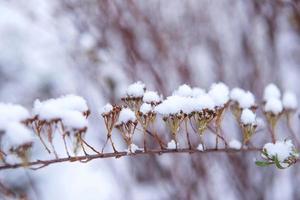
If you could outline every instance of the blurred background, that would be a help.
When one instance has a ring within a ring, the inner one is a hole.
[[[181,84],[185,83],[207,89],[213,82],[223,81],[232,88],[237,86],[252,91],[259,101],[265,86],[271,82],[275,83],[283,90],[290,90],[300,95],[299,85],[300,65],[300,0],[253,0],[249,1],[237,0],[150,0],[50,0],[0,0],[0,101],[24,104],[29,110],[34,100],[38,98],[42,100],[70,93],[78,94],[86,98],[92,112],[87,140],[100,150],[105,140],[106,134],[100,114],[101,107],[108,102],[118,103],[128,84],[140,80],[144,82],[150,90],[157,90],[165,96]],[[274,168],[258,168],[252,161],[258,157],[257,153],[241,154],[231,155],[219,154],[145,156],[141,157],[98,160],[87,164],[71,163],[58,164],[34,171],[24,169],[0,171],[0,181],[18,194],[26,196],[30,200],[56,200],[143,199],[147,200],[164,199],[270,199],[300,199],[300,164],[296,165],[286,170],[278,170]],[[241,133],[229,113],[223,123],[223,128],[228,139],[234,138],[241,140]],[[261,145],[270,140],[267,130],[263,130],[253,138],[256,145]],[[283,119],[278,126],[278,137],[282,139],[291,137]],[[49,157],[41,146],[36,146],[31,157],[43,159]],[[124,145],[116,133],[114,137],[119,149],[125,149]],[[298,134],[299,124],[295,116],[293,122],[293,128]],[[161,125],[157,129],[162,132],[166,129]],[[62,147],[61,141],[57,139],[57,146]],[[0,199],[6,198],[0,194]],[[59,155],[64,156],[63,150]]]

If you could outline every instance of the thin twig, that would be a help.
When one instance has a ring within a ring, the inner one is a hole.
[[[32,167],[33,169],[39,169],[52,164],[66,162],[75,162],[90,161],[95,159],[106,158],[111,158],[115,157],[116,158],[128,156],[147,155],[158,155],[174,153],[190,153],[188,154],[197,153],[201,154],[206,153],[230,153],[253,152],[257,152],[263,150],[260,148],[252,147],[254,148],[242,149],[238,150],[232,149],[206,149],[205,151],[201,151],[194,149],[185,148],[179,149],[163,149],[165,150],[158,149],[148,150],[147,152],[141,151],[137,151],[134,153],[127,154],[129,153],[125,151],[122,152],[93,154],[94,155],[75,156],[60,158],[48,160],[40,160],[29,162],[27,163],[27,167]],[[19,168],[24,167],[24,163],[17,163],[15,164],[5,164],[1,166],[0,165],[0,170],[11,169]],[[33,167],[35,166],[38,166],[34,168]]]

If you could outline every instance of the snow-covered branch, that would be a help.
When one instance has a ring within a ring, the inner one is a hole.
[[[281,91],[273,84],[268,85],[265,89],[262,103],[256,103],[254,95],[250,92],[236,87],[230,91],[227,85],[220,83],[213,84],[207,92],[203,89],[184,84],[174,91],[172,95],[164,99],[155,91],[147,90],[145,84],[141,82],[136,82],[128,87],[122,99],[123,103],[116,105],[107,104],[101,109],[107,134],[106,141],[101,151],[89,144],[85,137],[88,127],[88,117],[90,113],[87,103],[82,97],[71,95],[63,96],[59,98],[43,101],[35,100],[31,114],[23,106],[0,103],[1,156],[2,164],[0,170],[5,169],[23,167],[34,167],[38,165],[37,169],[55,163],[73,161],[87,162],[99,158],[120,157],[138,155],[174,153],[218,152],[231,153],[255,151],[261,151],[264,161],[257,161],[256,165],[263,166],[274,164],[281,169],[288,167],[297,162],[298,156],[297,151],[291,140],[277,141],[276,136],[276,125],[284,114],[289,119],[297,109],[297,98],[292,92],[286,92],[281,101]],[[251,140],[261,125],[256,114],[261,107],[268,125],[272,143],[265,144],[263,148],[252,147]],[[240,127],[243,138],[242,142],[235,140],[227,141],[227,137],[222,128],[223,116],[229,109],[232,113]],[[35,137],[39,140],[47,152],[54,155],[56,159],[31,161],[29,152],[34,144]],[[59,157],[53,142],[53,134],[59,134],[62,139],[67,156],[63,158]],[[127,146],[126,151],[119,151],[117,146],[114,142],[112,136],[116,129]],[[166,124],[170,133],[171,141],[166,142],[167,134],[158,134],[155,124],[162,124]],[[143,132],[143,149],[133,142],[136,132]],[[210,147],[206,137],[209,132],[215,137],[214,147]],[[14,154],[20,159],[19,163],[11,163],[10,158]],[[109,141],[113,151],[112,153],[103,152]],[[67,145],[66,138],[72,139],[73,147]],[[199,139],[191,139],[192,134],[197,135]],[[85,155],[79,155],[81,149]],[[91,156],[90,151],[95,152]]]

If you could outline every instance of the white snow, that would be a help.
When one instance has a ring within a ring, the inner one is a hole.
[[[5,128],[5,134],[3,135],[2,142],[3,147],[4,151],[8,152],[8,150],[12,147],[16,148],[24,144],[33,142],[33,136],[31,131],[24,125],[18,122],[11,122],[7,124]]]
[[[243,96],[242,95],[238,101],[240,107],[244,109],[246,108],[250,108],[255,105],[255,98],[253,94],[249,91],[245,92]]]
[[[239,88],[233,88],[230,93],[230,99],[234,101],[238,102],[240,98],[244,95],[245,91],[243,89]]]
[[[279,89],[275,84],[271,83],[272,84],[267,85],[264,90],[263,100],[266,101],[267,101],[272,98],[279,99],[280,99],[281,95],[281,93]]]
[[[65,112],[72,111],[85,112],[89,109],[86,102],[82,97],[74,95],[66,95],[55,99],[51,99],[41,102],[39,99],[35,100],[33,108],[33,114],[38,116],[40,120],[46,120],[61,119]]]
[[[175,140],[170,140],[172,141],[168,142],[167,147],[169,149],[176,149],[176,144]],[[178,142],[177,145],[178,147]]]
[[[140,112],[144,114],[145,115],[151,112],[152,111],[153,111],[151,104],[147,103],[143,103],[140,108]]]
[[[248,109],[244,109],[242,112],[241,117],[241,121],[244,125],[248,125],[255,124],[256,122],[256,116],[254,112]]]
[[[255,98],[253,94],[249,91],[244,91],[243,89],[237,88],[235,88],[231,90],[230,95],[230,99],[238,103],[240,108],[246,109],[244,108],[250,108],[255,105]]]
[[[13,104],[0,103],[0,131],[7,123],[12,122],[20,122],[25,120],[29,118],[30,116],[28,110],[23,107],[19,105]]]
[[[287,91],[287,92],[284,93],[282,103],[284,108],[288,110],[296,110],[298,106],[298,103],[296,94],[292,92]]]
[[[184,84],[180,86],[179,87],[178,89],[174,91],[172,95],[175,95],[183,97],[191,97],[193,95],[193,91],[192,89],[189,85],[185,84]]]
[[[34,103],[33,111],[32,111],[34,115],[38,116],[39,119],[42,120],[50,121],[54,119],[59,119],[62,117],[63,109],[60,109],[60,106],[57,104],[55,99],[50,99],[43,102],[39,102],[41,101],[37,99]]]
[[[113,106],[109,103],[107,103],[102,109],[101,114],[104,115],[108,114],[113,111]]]
[[[212,98],[213,99],[216,106],[220,106],[221,107],[229,101],[229,88],[224,83],[220,82],[221,83],[216,83],[212,84],[212,85],[208,93]]]
[[[88,126],[88,121],[85,116],[81,113],[77,111],[70,111],[66,112],[63,112],[62,115],[62,121],[64,125],[64,126],[75,129],[80,129],[84,128]]]
[[[177,96],[170,96],[160,104],[159,105],[155,107],[155,111],[162,115],[166,116],[167,115],[172,115],[180,113],[182,106],[183,97]]]
[[[189,114],[193,112],[198,112],[203,110],[204,109],[208,109],[212,110],[215,106],[214,101],[209,95],[205,94],[203,94],[196,98],[189,97],[185,97],[174,95],[176,96],[170,96],[155,108],[155,111],[164,116],[169,115],[179,114],[181,111],[186,114]]]
[[[198,101],[194,98],[188,97],[182,97],[180,108],[181,111],[186,114],[189,114],[200,109],[200,105]]]
[[[83,112],[87,111],[88,107],[86,101],[82,97],[74,95],[66,95],[55,99],[51,99],[41,102],[39,99],[35,100],[33,108],[33,114],[37,116],[41,120],[51,121],[56,119],[60,119],[63,123],[66,128],[76,129],[80,129],[84,128],[88,126],[88,122],[86,118],[83,114]],[[107,112],[110,109],[108,104],[105,108]]]
[[[288,140],[284,141],[276,141],[276,144],[270,143],[265,144],[263,148],[267,153],[269,157],[276,156],[277,156],[279,162],[282,162],[289,158],[292,154],[293,155],[297,157],[299,156],[294,152],[294,145],[293,145],[291,140]]]
[[[264,107],[264,111],[266,112],[270,112],[274,114],[275,115],[276,115],[280,114],[283,110],[283,106],[280,100],[281,99],[273,98],[269,98],[266,102],[265,106]]]
[[[204,148],[202,144],[200,144],[197,146],[197,150],[202,151],[204,151]]]
[[[68,110],[73,110],[81,112],[86,112],[88,109],[87,103],[85,99],[83,97],[71,94],[60,97],[61,98],[56,99],[58,105],[59,103],[61,107],[62,108]]]
[[[237,149],[237,150],[241,149],[242,145],[241,142],[235,139],[232,139],[229,143],[229,147],[233,149]]]
[[[196,98],[206,93],[204,89],[196,87],[195,86],[192,90],[192,97]]]
[[[129,154],[132,153],[136,153],[137,151],[142,150],[142,149],[137,146],[137,145],[132,143],[128,148],[127,150],[126,148],[126,152]]]
[[[10,104],[0,103],[0,131],[4,131],[4,134],[2,140],[2,144],[1,144],[4,151],[8,152],[8,150],[12,147],[16,148],[17,147],[24,144],[29,143],[33,141],[33,137],[31,131],[24,125],[21,122],[31,117],[28,111],[23,107],[19,105],[14,104]]]
[[[132,122],[136,121],[136,117],[134,112],[131,109],[127,108],[123,108],[120,113],[119,116],[118,123],[116,124],[125,124],[131,121]]]
[[[146,91],[144,94],[143,98],[143,102],[148,103],[159,103],[161,100],[161,98],[156,91]]]
[[[214,101],[210,95],[206,94],[203,94],[199,96],[196,99],[197,105],[198,105],[196,109],[196,111],[199,111],[205,109],[213,110],[215,107],[216,106]]]
[[[129,86],[126,91],[127,96],[132,97],[137,97],[135,98],[142,97],[143,97],[144,93],[146,89],[146,88],[145,84],[140,81],[136,82],[130,85]]]

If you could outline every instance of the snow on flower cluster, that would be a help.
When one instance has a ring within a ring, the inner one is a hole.
[[[156,107],[155,111],[164,116],[180,114],[181,112],[185,114],[190,114],[193,112],[199,112],[205,109],[213,110],[216,107],[221,107],[225,105],[229,100],[229,90],[227,86],[223,83],[216,83],[218,84],[213,84],[211,88],[207,94],[204,89],[196,88],[192,88],[186,84],[182,85],[176,90],[173,92],[172,96],[167,97],[163,102]]]
[[[277,141],[274,143],[268,143],[264,145],[262,153],[262,157],[268,161],[272,163],[274,162],[279,168],[285,168],[289,166],[294,163],[299,156],[298,152],[296,152],[296,150],[291,140],[286,140],[284,141]]]
[[[265,144],[263,148],[266,152],[269,157],[277,156],[278,160],[281,162],[285,161],[286,160],[292,155],[296,155],[294,151],[294,145],[293,145],[291,140],[288,140],[284,141],[276,141],[276,144],[270,143]]]
[[[140,112],[145,115],[146,115],[151,112],[153,112],[153,106],[152,108],[151,104],[147,103],[143,103],[140,108]]]
[[[264,108],[265,112],[269,112],[275,115],[279,115],[283,110],[283,108],[282,103],[280,99],[272,98],[267,100]]]
[[[215,106],[220,106],[220,107],[225,105],[229,100],[229,90],[228,86],[223,83],[213,83],[208,93],[213,100],[215,104]]]
[[[30,114],[27,109],[19,105],[11,104],[0,103],[0,134],[4,133],[1,140],[2,144],[1,145],[3,149],[2,150],[7,152],[11,149],[15,149],[23,145],[32,143],[33,141],[33,137],[32,133],[25,125],[26,120],[30,117]]]
[[[157,104],[161,102],[161,95],[160,97],[156,91],[147,91],[144,93],[143,100],[144,102],[149,104],[153,103],[151,104]]]
[[[244,109],[242,112],[241,117],[241,122],[245,125],[257,124],[256,123],[256,114],[252,111],[249,109]]]
[[[121,110],[118,121],[117,125],[118,124],[127,124],[128,122],[132,122],[136,121],[136,117],[134,112],[130,109],[129,108],[125,108]]]
[[[108,114],[113,111],[113,106],[109,103],[107,103],[102,109],[101,114],[104,115]]]
[[[287,91],[286,93],[285,91],[282,102],[283,103],[283,107],[288,110],[296,110],[298,106],[297,98],[295,94],[293,92]]]
[[[274,84],[272,83],[268,85],[265,88],[263,98],[264,101],[268,101],[270,99],[279,99],[281,98],[281,94],[280,89]]]
[[[74,95],[67,95],[54,99],[50,99],[42,102],[38,99],[34,102],[33,113],[39,120],[50,122],[54,120],[62,120],[63,124],[67,127],[77,129],[81,129],[87,127],[88,123],[86,118],[85,113],[88,112],[88,107],[86,101],[82,97]],[[110,108],[105,108],[108,109]]]
[[[239,88],[235,88],[231,90],[230,95],[230,99],[235,102],[238,103],[239,107],[243,109],[248,109],[255,106],[255,98],[253,94],[249,91],[244,91],[243,89]]]
[[[137,82],[132,84],[127,88],[126,92],[127,96],[136,98],[143,97],[145,90],[146,89],[145,84],[139,81]]]
[[[19,105],[0,103],[0,124],[1,144],[1,159],[5,161],[5,156],[11,153],[15,154],[23,160],[27,160],[28,151],[33,144],[35,138],[33,133],[36,133],[49,153],[50,151],[43,139],[42,133],[47,133],[47,138],[52,145],[52,134],[60,127],[57,123],[61,122],[61,126],[60,130],[62,131],[63,137],[72,132],[85,132],[88,125],[87,117],[89,113],[88,107],[86,101],[81,97],[74,95],[67,95],[55,99],[51,99],[41,102],[39,99],[34,102],[33,108],[31,113],[26,109]],[[53,146],[53,152],[56,152]]]
[[[281,92],[279,88],[274,84],[273,83],[268,85],[267,85],[264,91],[264,95],[263,98],[265,102],[264,111],[268,113],[270,113],[274,115],[278,115],[282,113],[284,110],[291,111],[295,111],[297,108],[298,104],[296,95],[292,92],[288,91],[284,93],[282,100],[281,99]]]

